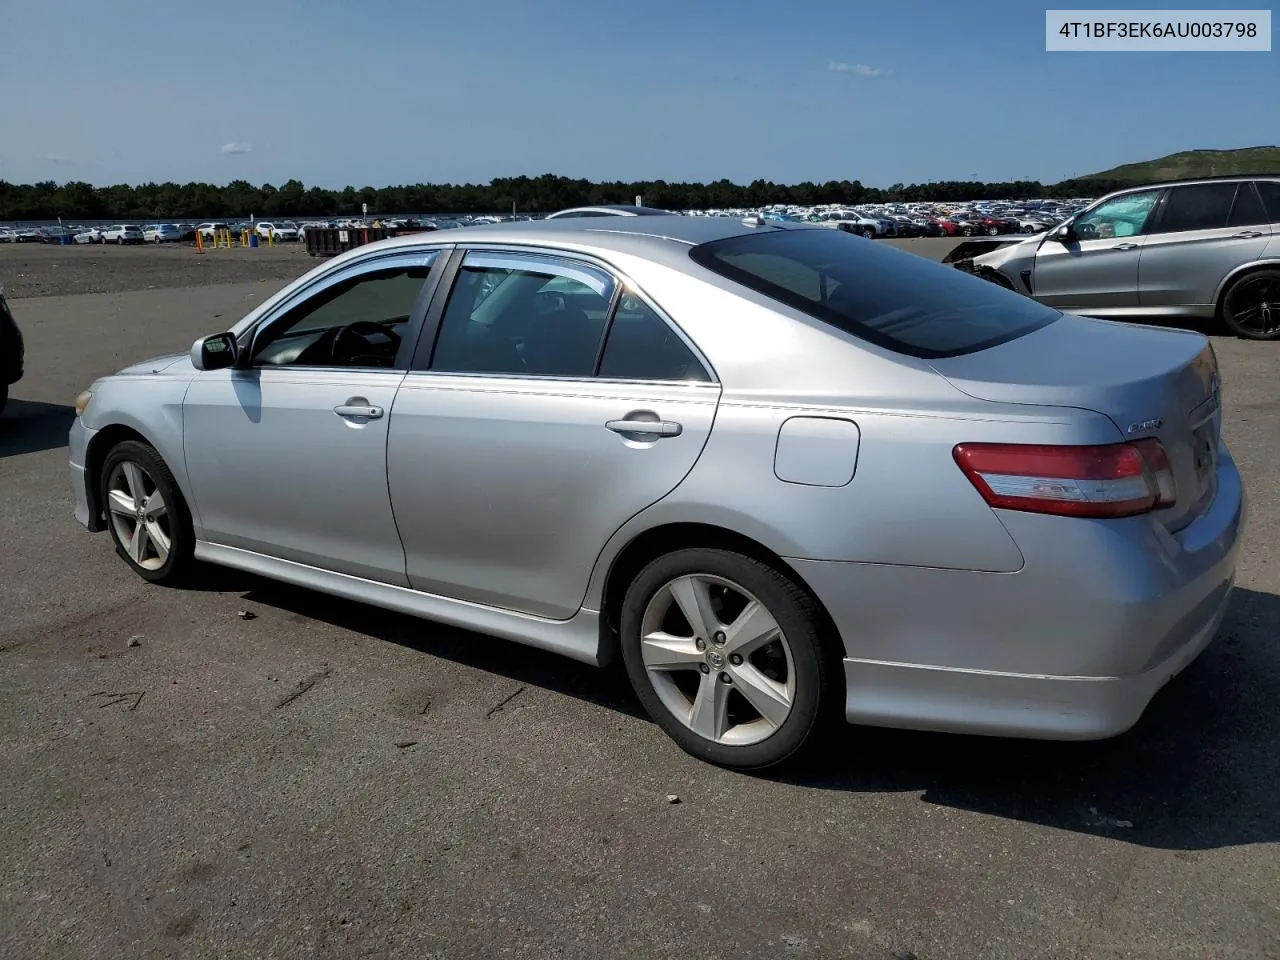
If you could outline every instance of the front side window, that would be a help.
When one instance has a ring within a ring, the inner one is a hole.
[[[842,231],[812,228],[755,232],[699,245],[689,252],[695,262],[747,288],[814,317],[846,333],[894,351],[922,358],[940,358],[968,353],[1012,340],[1052,323],[1061,313],[991,282],[912,254],[863,241]]]
[[[430,369],[443,372],[580,378],[591,376],[615,288],[613,277],[593,267],[548,257],[469,253],[463,262],[445,308]]]
[[[266,328],[254,339],[252,361],[253,366],[325,366],[375,368],[392,368],[416,302],[430,270],[430,261],[422,265],[387,267],[368,271],[342,280],[304,300]]]
[[[1178,186],[1171,189],[1158,225],[1155,232],[1163,233],[1218,229],[1226,227],[1237,190],[1237,182],[1225,182]]]
[[[1077,236],[1082,240],[1107,239],[1135,236],[1141,232],[1160,195],[1160,190],[1150,190],[1125,194],[1103,202],[1093,209],[1077,218],[1072,225]]]

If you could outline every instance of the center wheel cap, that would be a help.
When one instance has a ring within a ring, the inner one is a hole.
[[[712,650],[707,653],[707,663],[715,670],[719,670],[724,667],[726,660],[725,656],[720,652]]]

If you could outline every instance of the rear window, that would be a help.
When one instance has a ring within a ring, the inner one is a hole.
[[[1024,296],[954,268],[836,230],[820,228],[753,233],[703,244],[690,250],[692,258],[701,265],[748,288],[874,344],[915,357],[934,359],[974,352],[1021,337],[1054,321],[1061,314]]]

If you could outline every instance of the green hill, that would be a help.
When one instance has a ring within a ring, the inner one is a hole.
[[[1121,165],[1080,179],[1143,182],[1223,175],[1267,173],[1280,173],[1280,146],[1262,146],[1229,150],[1194,150],[1177,153],[1154,160]]]

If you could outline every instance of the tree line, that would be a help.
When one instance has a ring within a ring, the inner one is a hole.
[[[645,205],[675,210],[723,208],[752,208],[775,204],[855,204],[914,200],[941,201],[1090,197],[1133,184],[1128,181],[1084,177],[1048,185],[1035,181],[988,182],[946,181],[879,188],[848,180],[786,185],[760,179],[744,185],[724,179],[710,183],[653,181],[629,182],[595,182],[547,174],[537,177],[497,178],[486,184],[434,184],[328,189],[290,180],[280,186],[236,180],[222,186],[205,183],[151,183],[97,187],[84,182],[15,184],[0,180],[0,220],[187,219],[258,217],[359,216],[365,203],[372,214],[468,214],[516,212],[533,215],[585,204],[632,203],[638,194]]]

